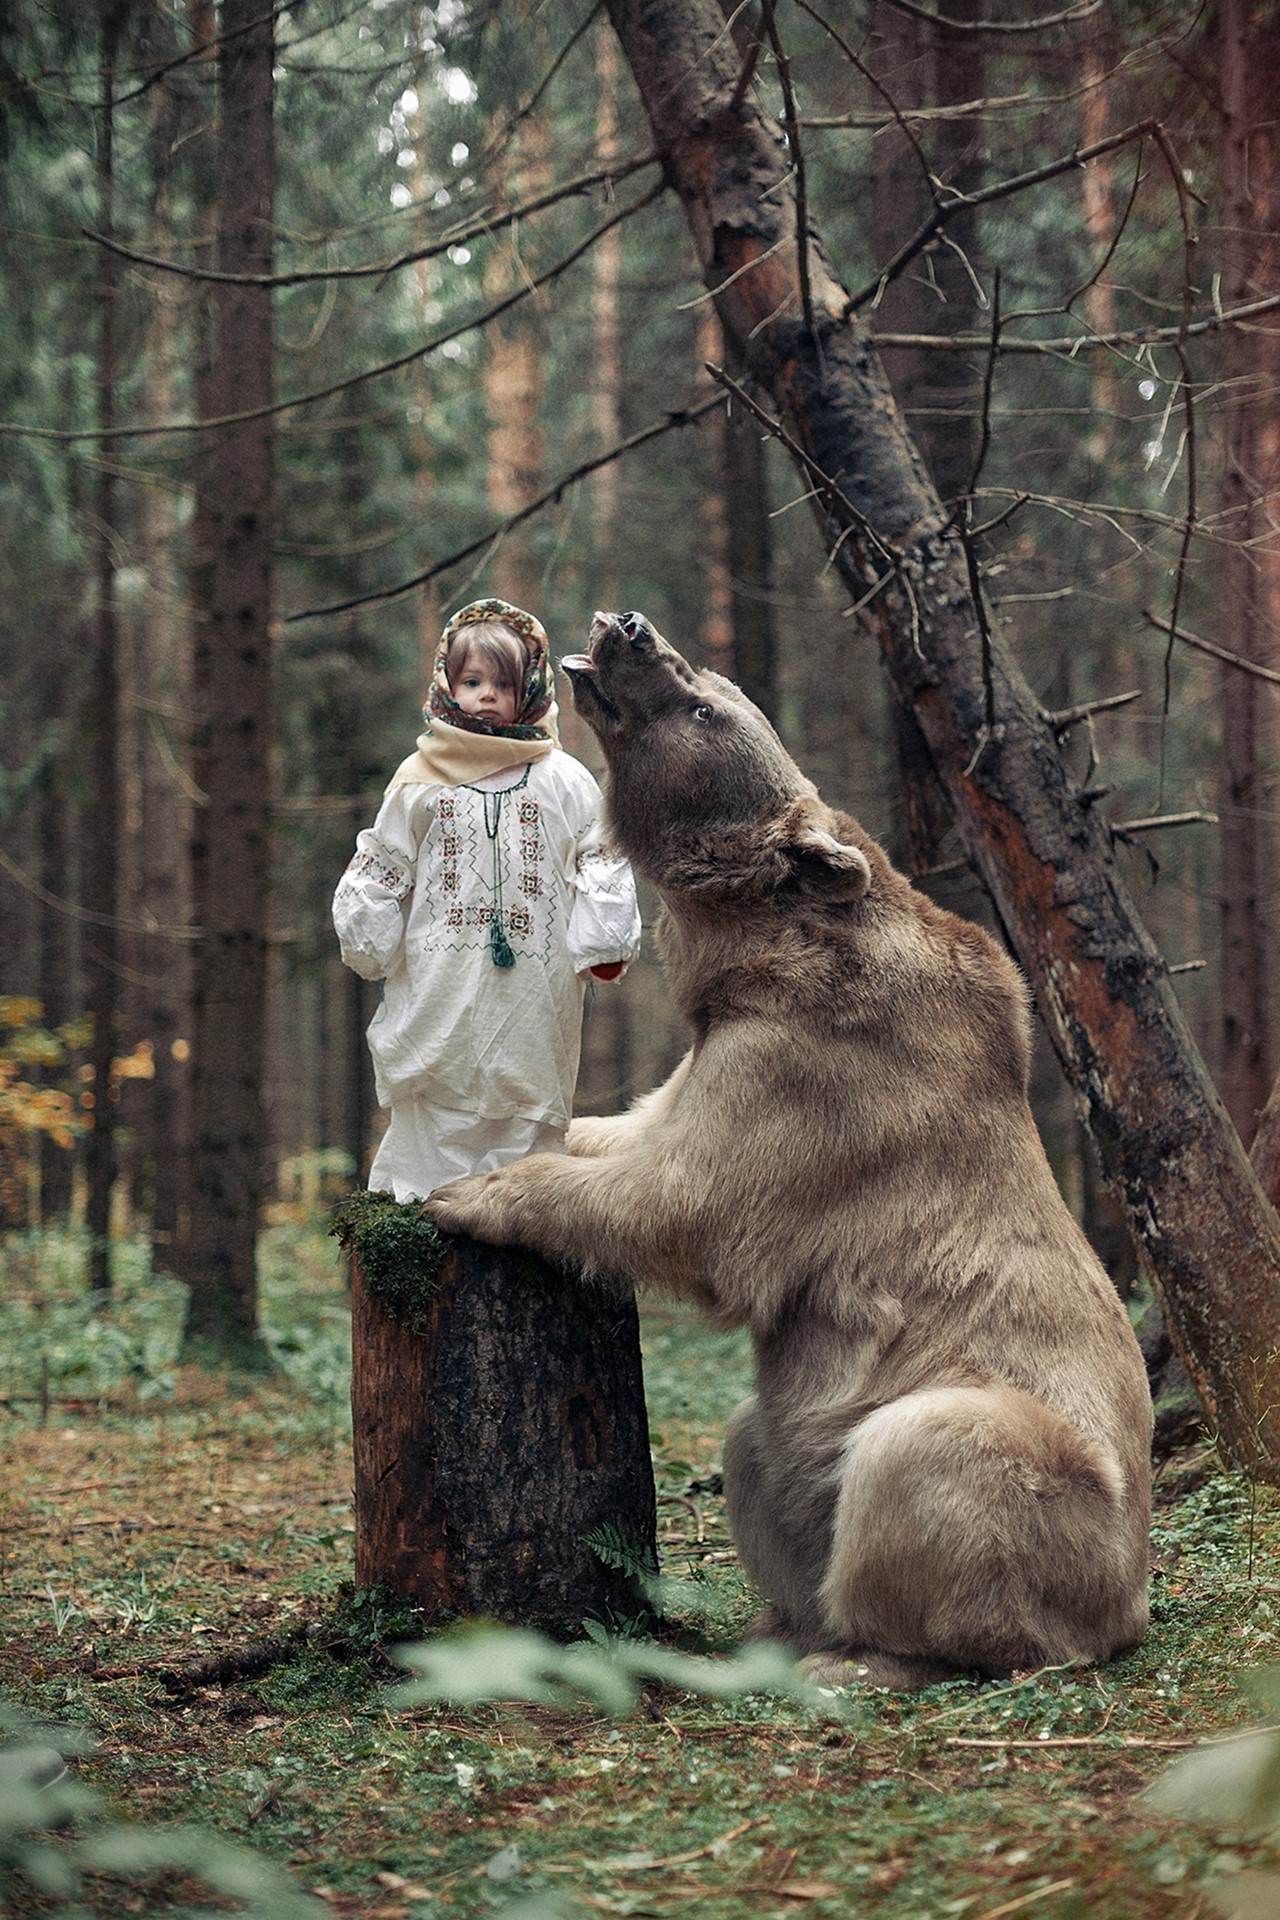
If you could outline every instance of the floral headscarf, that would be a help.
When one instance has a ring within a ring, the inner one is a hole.
[[[444,628],[436,654],[431,689],[422,713],[429,727],[433,718],[463,731],[519,741],[539,741],[549,737],[548,727],[540,724],[547,717],[555,698],[546,631],[535,616],[499,598],[491,597],[471,602],[453,615]],[[464,712],[453,696],[445,668],[450,641],[465,627],[486,622],[498,623],[516,634],[524,643],[528,660],[513,724],[504,725]]]

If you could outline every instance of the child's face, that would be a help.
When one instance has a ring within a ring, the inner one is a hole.
[[[515,720],[517,700],[515,691],[509,684],[497,677],[494,667],[476,653],[464,657],[451,676],[451,690],[458,705],[464,713],[489,720],[499,725],[513,725]]]

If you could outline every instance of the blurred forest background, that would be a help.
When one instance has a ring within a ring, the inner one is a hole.
[[[580,648],[594,607],[639,608],[684,652],[739,679],[831,802],[853,811],[943,905],[990,920],[946,819],[924,818],[875,646],[839,582],[788,453],[705,375],[726,347],[609,19],[593,0],[313,0],[272,10],[259,0],[13,0],[1,21],[0,328],[0,894],[0,1200],[5,1225],[86,1224],[94,1284],[110,1286],[112,1235],[149,1235],[157,1264],[192,1282],[196,1330],[253,1326],[252,1242],[260,1212],[343,1192],[367,1165],[378,1122],[363,1036],[377,993],[340,967],[328,917],[331,892],[392,768],[411,747],[439,625],[464,600],[495,591],[538,612],[559,655]],[[1271,4],[1012,0],[767,0],[727,16],[747,86],[789,127],[796,180],[843,284],[857,291],[938,492],[968,517],[988,603],[1096,804],[1246,1146],[1276,1073],[1280,417],[1276,350],[1280,21]],[[610,1111],[666,1074],[684,1049],[649,939],[641,963],[588,1007],[579,1108]],[[1131,1258],[1052,1052],[1039,1049],[1035,1110],[1065,1192],[1123,1285]],[[565,745],[599,768],[590,736],[565,714]],[[926,245],[904,251],[955,192],[965,196]]]

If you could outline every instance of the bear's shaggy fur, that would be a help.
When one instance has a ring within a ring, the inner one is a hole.
[[[910,886],[853,820],[824,806],[758,710],[721,676],[697,672],[638,615],[597,615],[588,652],[564,663],[609,764],[611,822],[622,847],[664,899],[661,938],[671,991],[693,1029],[694,1046],[668,1083],[620,1118],[575,1121],[564,1157],[545,1155],[443,1188],[428,1205],[438,1225],[693,1297],[722,1325],[749,1327],[757,1356],[757,1392],[735,1413],[725,1445],[725,1496],[742,1563],[769,1603],[758,1628],[804,1653],[819,1676],[905,1686],[965,1670],[993,1676],[1040,1665],[1099,1660],[1136,1643],[1145,1630],[1151,1410],[1143,1363],[1117,1294],[1059,1196],[1027,1103],[1029,1024],[1025,989],[1013,965],[980,930],[938,909]]]

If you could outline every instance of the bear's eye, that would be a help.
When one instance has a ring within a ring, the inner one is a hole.
[[[703,703],[696,706],[694,710],[694,718],[702,722],[708,721],[713,717],[714,709],[708,704]]]

